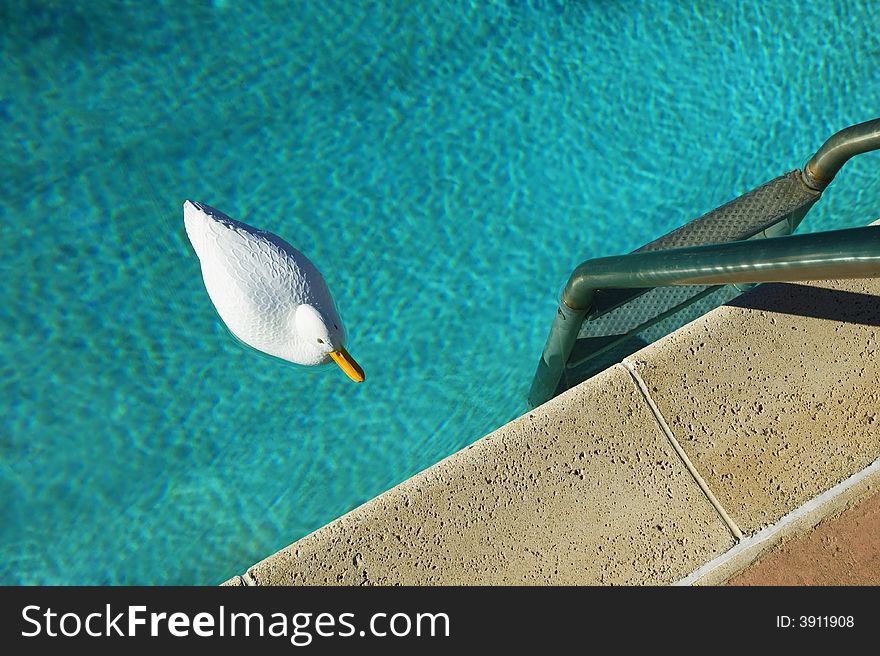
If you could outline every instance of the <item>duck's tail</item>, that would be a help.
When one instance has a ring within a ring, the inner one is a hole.
[[[210,229],[211,216],[205,209],[207,206],[201,203],[189,200],[186,200],[183,205],[184,213],[184,224],[187,235],[197,255],[201,258],[204,248],[207,236]]]

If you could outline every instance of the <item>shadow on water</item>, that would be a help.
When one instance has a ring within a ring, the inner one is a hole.
[[[142,6],[117,0],[77,3],[59,0],[0,1],[0,47],[8,53],[23,56],[35,48],[41,48],[50,43],[57,56],[75,59],[91,59],[100,56],[123,55],[140,58],[147,54],[160,54],[168,49],[170,43],[154,37],[161,34],[178,17],[157,7],[152,11],[144,11]],[[192,3],[188,13],[194,18],[193,23],[209,31],[214,22],[215,11],[206,3]]]

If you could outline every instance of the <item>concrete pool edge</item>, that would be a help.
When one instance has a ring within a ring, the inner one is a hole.
[[[761,286],[649,346],[619,364],[501,428],[228,580],[224,585],[349,584],[714,584],[724,582],[785,540],[806,533],[823,520],[858,502],[880,486],[880,425],[876,411],[878,324],[875,308],[880,280],[856,280]]]
[[[250,568],[243,577],[230,580],[230,584],[426,584],[671,583],[732,546],[735,539],[667,441],[627,371],[620,364],[504,426]],[[582,502],[597,488],[602,493],[593,506]],[[669,538],[661,545],[654,534],[664,534]],[[594,530],[597,523],[607,524],[602,531]],[[673,552],[672,560],[660,556]]]

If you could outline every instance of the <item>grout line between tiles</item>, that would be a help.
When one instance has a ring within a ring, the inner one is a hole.
[[[744,538],[742,532],[717,499],[705,481],[698,472],[674,436],[666,421],[650,394],[646,384],[636,371],[630,362],[625,359],[620,363],[631,376],[649,407],[661,429],[693,478],[738,542]]]

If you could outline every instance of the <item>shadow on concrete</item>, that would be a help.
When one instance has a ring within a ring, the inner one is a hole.
[[[765,283],[754,290],[729,301],[727,306],[769,311],[799,316],[817,318],[873,326],[880,326],[880,296],[791,283]]]

